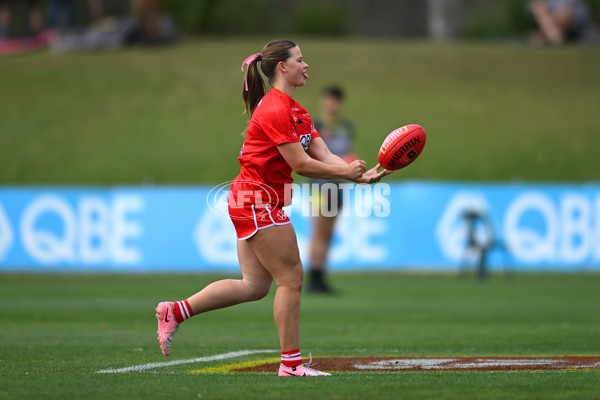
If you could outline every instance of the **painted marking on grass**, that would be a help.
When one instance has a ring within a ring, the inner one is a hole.
[[[272,353],[279,352],[279,350],[240,350],[242,351],[231,352],[209,356],[183,360],[176,360],[165,362],[159,362],[137,365],[115,369],[108,369],[96,371],[96,373],[106,374],[111,373],[119,373],[138,372],[151,369],[173,366],[186,364],[210,362],[215,361],[239,357],[248,355],[257,354]]]
[[[372,362],[367,364],[354,364],[353,367],[362,370],[459,370],[463,369],[490,370],[501,370],[505,369],[512,370],[524,368],[533,369],[537,368],[546,369],[579,368],[595,368],[598,363],[584,361],[579,363],[563,358],[551,359],[547,358],[440,358],[428,358],[424,359],[392,359]]]
[[[250,368],[266,364],[275,363],[278,365],[280,361],[280,358],[268,358],[270,359],[265,359],[250,361],[245,361],[232,364],[221,365],[221,366],[203,368],[201,369],[192,370],[189,372],[195,374],[208,373],[230,373],[235,370],[245,368]],[[276,369],[273,370],[276,371]]]
[[[487,372],[504,371],[522,371],[541,370],[545,371],[572,370],[600,370],[600,356],[544,356],[540,357],[522,356],[494,356],[474,357],[470,356],[446,357],[387,357],[319,357],[314,359],[318,369],[327,372],[395,372],[462,371],[483,371]],[[208,372],[245,372],[258,373],[275,371],[279,363],[276,358],[272,360],[263,360],[262,366],[259,361],[241,365],[245,363],[223,365],[214,370],[207,368],[195,371],[199,373]]]

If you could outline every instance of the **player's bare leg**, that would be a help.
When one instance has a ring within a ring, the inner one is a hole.
[[[269,273],[262,265],[246,241],[238,241],[238,256],[243,276],[241,280],[228,279],[214,282],[186,300],[175,302],[160,302],[156,309],[156,315],[158,322],[158,340],[162,351],[165,356],[170,355],[173,336],[179,330],[179,324],[197,314],[226,307],[245,302],[259,300],[267,295],[273,279]]]
[[[299,344],[300,307],[303,276],[302,264],[300,260],[295,231],[290,223],[261,230],[248,241],[257,257],[273,277],[277,285],[274,303],[274,317],[278,330],[282,352],[282,359],[278,372],[278,376],[328,376],[329,374],[311,368],[311,363],[305,365],[302,361]]]
[[[274,279],[277,285],[274,303],[274,318],[278,329],[282,351],[290,351],[299,348],[299,329],[301,294],[303,277],[303,271],[298,249],[296,235],[291,223],[272,227],[258,231],[248,242],[257,258]]]
[[[247,240],[237,240],[238,258],[243,277],[241,280],[227,279],[215,282],[207,286],[201,291],[187,299],[192,309],[194,315],[209,311],[227,307],[246,302],[258,300],[264,298],[269,292],[273,278],[269,272],[262,265],[254,253]]]

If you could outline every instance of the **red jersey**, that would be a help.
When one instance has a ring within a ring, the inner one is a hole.
[[[286,94],[273,87],[262,99],[254,111],[250,121],[244,143],[238,157],[241,167],[240,173],[235,179],[231,186],[231,193],[238,206],[242,203],[267,204],[283,206],[285,197],[284,186],[293,182],[291,174],[292,170],[278,150],[277,146],[284,143],[301,142],[305,151],[309,148],[311,140],[319,135],[307,110]],[[251,190],[257,190],[263,194],[251,193],[239,194],[242,187]],[[289,197],[285,203],[289,203]],[[291,196],[291,192],[286,195]]]

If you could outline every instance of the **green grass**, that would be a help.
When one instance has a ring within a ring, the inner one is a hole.
[[[111,399],[120,398],[139,399],[158,398],[253,399],[309,398],[322,399],[534,399],[597,399],[600,385],[600,371],[562,371],[507,373],[464,372],[396,373],[338,373],[327,379],[283,380],[273,375],[237,374],[232,375],[190,374],[190,370],[201,366],[185,365],[129,374],[95,374],[97,370],[164,361],[155,339],[154,305],[162,298],[184,298],[218,277],[201,275],[159,276],[17,275],[1,274],[0,285],[2,339],[0,343],[0,399]],[[333,282],[342,291],[340,296],[328,298],[304,296],[302,315],[302,348],[306,355],[310,352],[317,356],[353,356],[399,355],[403,356],[599,354],[600,316],[598,312],[600,275],[518,275],[509,280],[496,276],[484,284],[450,275],[371,273],[334,275]],[[244,349],[277,349],[278,341],[272,317],[272,292],[267,299],[198,316],[184,324],[175,339],[172,359],[186,359]],[[244,359],[258,359],[266,356],[256,355]],[[225,360],[211,365],[231,363]]]
[[[582,47],[535,49],[515,45],[463,44],[440,45],[425,42],[318,39],[299,39],[302,50],[310,66],[311,79],[307,87],[298,90],[296,98],[316,117],[318,113],[318,94],[321,88],[332,83],[342,84],[348,91],[347,112],[358,128],[357,150],[371,165],[376,161],[377,149],[388,132],[407,123],[420,123],[428,131],[428,145],[419,162],[391,178],[472,180],[581,181],[600,180],[596,149],[600,148],[600,114],[597,110],[600,81],[600,51]],[[49,52],[0,59],[0,184],[216,183],[232,179],[238,172],[237,158],[245,125],[242,111],[240,62],[249,54],[260,50],[268,39],[188,40],[175,47],[152,50],[137,49],[110,53],[55,55]]]
[[[586,48],[534,49],[508,45],[459,44],[443,45],[422,42],[303,39],[298,41],[310,66],[310,84],[297,92],[297,100],[317,116],[319,89],[332,83],[341,83],[348,91],[347,113],[358,127],[357,151],[372,165],[385,134],[405,123],[420,123],[428,130],[428,148],[416,164],[391,177],[416,179],[566,181],[600,180],[597,155],[600,144],[600,114],[597,110],[600,81],[600,52]],[[242,74],[238,68],[245,56],[260,49],[267,39],[225,40],[189,40],[173,48],[56,56],[48,52],[0,59],[0,184],[34,184],[215,183],[232,179],[238,172],[237,156],[245,123],[240,95]],[[190,375],[191,365],[162,368],[157,372],[99,375],[96,370],[163,361],[155,339],[154,305],[162,298],[184,298],[213,280],[214,276],[153,276],[23,275],[1,274],[0,279],[1,323],[0,358],[0,399],[167,398],[247,399],[292,398],[359,399],[367,398],[526,399],[599,399],[600,371],[569,371],[525,373],[340,373],[326,380],[282,380],[270,375]],[[336,274],[334,283],[344,291],[338,298],[303,298],[302,349],[318,356],[387,355],[421,356],[599,354],[600,316],[598,312],[600,275],[518,275],[509,281],[497,276],[485,285],[447,275],[383,274]],[[266,300],[200,316],[185,324],[176,338],[173,359],[185,359],[243,349],[275,349],[278,342],[272,316],[272,294]]]

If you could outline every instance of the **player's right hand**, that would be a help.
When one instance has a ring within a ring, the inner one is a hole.
[[[359,179],[354,182],[361,184],[370,184],[379,182],[383,177],[390,174],[395,171],[384,169],[380,172],[377,171],[382,167],[378,164],[365,173],[364,172],[363,176]]]
[[[355,181],[361,178],[367,169],[367,163],[363,160],[354,160],[347,166],[347,170],[346,177],[348,180]]]

